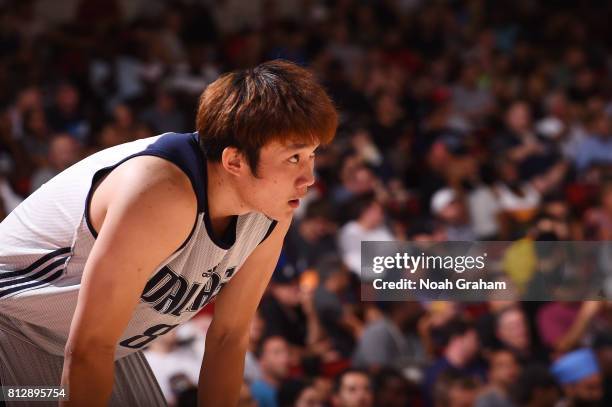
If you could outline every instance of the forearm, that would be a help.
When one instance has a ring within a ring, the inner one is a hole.
[[[355,338],[359,338],[363,331],[363,324],[361,320],[355,316],[347,313],[343,317],[340,321],[340,324],[351,333]]]
[[[70,353],[66,355],[64,362],[62,377],[62,385],[68,388],[69,396],[68,400],[59,404],[64,407],[89,406],[95,407],[100,406],[107,406],[112,393],[114,377],[114,358],[111,352],[97,354],[92,352],[90,353]]]
[[[556,343],[555,348],[558,352],[563,353],[568,351],[574,347],[577,346],[590,324],[595,314],[584,309],[583,307],[570,327],[567,331]]]
[[[244,361],[248,343],[248,334],[237,336],[225,335],[215,335],[212,325],[206,340],[205,353],[199,378],[198,395],[198,405],[204,407],[212,406],[214,407],[237,406],[240,390],[243,381]]]
[[[306,342],[306,346],[309,347],[315,344],[325,338],[325,334],[322,328],[319,320],[315,313],[313,313],[307,316],[307,329]]]

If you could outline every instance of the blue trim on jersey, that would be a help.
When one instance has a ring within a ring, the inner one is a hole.
[[[197,199],[198,213],[204,213],[204,221],[207,232],[211,240],[219,247],[226,250],[232,247],[235,241],[238,216],[232,218],[225,233],[219,237],[215,236],[209,216],[207,197],[207,168],[204,156],[199,146],[198,133],[168,133],[161,136],[154,142],[141,151],[131,155],[111,166],[100,169],[94,174],[89,192],[86,198],[85,209],[85,219],[88,227],[95,239],[98,235],[90,220],[89,208],[94,186],[102,177],[129,159],[140,156],[155,156],[166,159],[180,168],[189,177]],[[191,238],[194,229],[178,250],[182,249]]]
[[[25,269],[8,272],[0,272],[0,280],[13,277],[25,275],[29,273],[42,265],[46,262],[60,255],[64,255],[70,253],[72,249],[69,247],[58,249],[45,255],[33,263]]]
[[[0,291],[0,299],[11,294],[21,291],[25,289],[32,289],[36,287],[44,285],[58,279],[64,272],[63,268],[54,273],[54,274],[42,280],[33,282],[34,283],[19,286],[11,288],[6,290]]]
[[[206,196],[206,166],[203,158],[203,154],[199,147],[197,139],[197,133],[170,133],[160,136],[156,141],[141,152],[138,153],[134,156],[152,155],[167,159],[183,170],[189,178],[191,182],[197,198],[198,206],[198,212],[202,212],[205,208]]]
[[[270,235],[273,231],[275,228],[277,224],[277,221],[273,219],[266,233],[262,239],[259,244],[263,243]]]
[[[61,248],[47,254],[37,260],[25,269],[0,273],[0,287],[11,287],[4,290],[0,290],[0,298],[4,297],[13,293],[46,284],[60,277],[64,271],[64,265],[71,254],[71,248]],[[53,259],[55,260],[41,269],[44,264]],[[37,272],[28,276],[23,276],[33,271]],[[42,276],[46,278],[41,280]]]
[[[135,157],[144,156],[156,156],[168,160],[180,168],[189,177],[197,199],[198,213],[202,212],[205,205],[206,190],[205,175],[205,166],[203,162],[202,154],[197,141],[197,133],[168,133],[161,136],[153,143],[149,145],[143,150],[129,156],[110,166],[102,168],[93,175],[91,186],[87,195],[85,205],[85,218],[87,226],[94,238],[98,238],[98,233],[91,223],[89,207],[93,193],[93,187],[101,178],[109,173],[123,163]],[[191,237],[191,232],[189,238],[181,245],[181,249]]]
[[[25,277],[18,278],[0,282],[0,288],[12,286],[17,284],[28,283],[26,282],[37,281],[41,277],[65,263],[66,263],[66,259],[70,256],[66,256],[66,257],[58,259],[41,270],[29,276]]]

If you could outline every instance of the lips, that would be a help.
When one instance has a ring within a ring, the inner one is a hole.
[[[293,208],[297,208],[299,205],[299,199],[293,199],[288,201],[289,205]]]

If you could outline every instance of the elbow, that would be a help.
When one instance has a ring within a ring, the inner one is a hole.
[[[226,348],[230,347],[233,348],[245,349],[248,347],[249,339],[249,330],[242,327],[220,325],[213,322],[210,327],[206,336],[206,346],[212,346]]]
[[[67,362],[81,361],[85,361],[92,358],[94,356],[97,358],[110,358],[114,359],[116,349],[116,345],[102,341],[90,340],[69,340],[64,349],[64,357]]]

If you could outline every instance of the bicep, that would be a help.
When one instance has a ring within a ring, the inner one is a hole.
[[[113,197],[109,202],[105,217],[98,236],[84,268],[77,305],[70,332],[70,345],[74,348],[86,348],[94,343],[98,346],[114,348],[116,342],[130,319],[148,277],[160,263],[177,249],[190,232],[196,211],[194,198],[181,182],[170,182],[166,179],[147,179],[147,170],[140,175],[137,170],[135,174],[123,175],[117,174],[114,179],[109,176],[107,187],[114,182]]]

